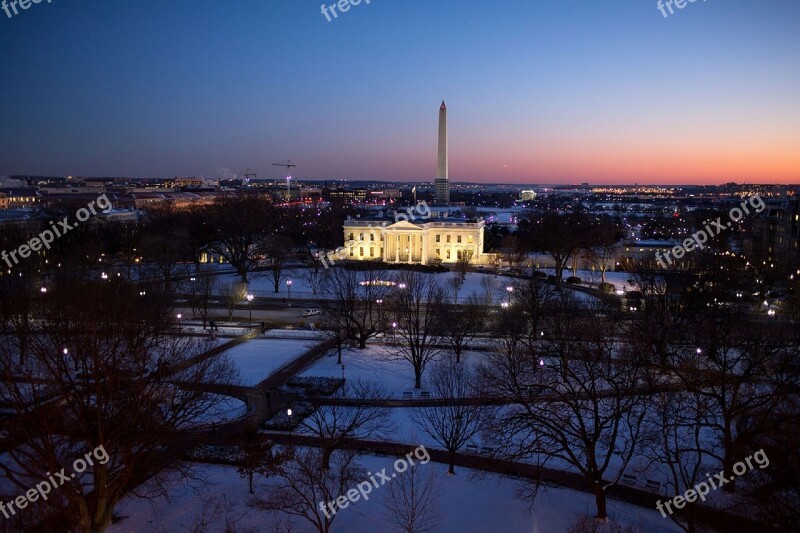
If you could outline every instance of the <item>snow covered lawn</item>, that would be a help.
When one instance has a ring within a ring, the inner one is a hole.
[[[594,513],[594,499],[591,494],[560,488],[542,489],[533,506],[517,498],[516,492],[520,482],[491,473],[482,478],[473,479],[469,469],[459,469],[456,476],[446,476],[446,466],[432,462],[413,467],[424,470],[435,478],[442,521],[435,532],[496,533],[563,533],[578,515]],[[189,530],[203,518],[213,517],[207,531],[224,531],[225,516],[238,518],[235,531],[288,531],[285,515],[262,513],[247,507],[247,483],[233,467],[197,465],[196,481],[172,483],[168,499],[158,498],[150,502],[128,497],[117,506],[116,514],[124,519],[108,529],[113,533],[130,533],[144,531],[156,533],[170,533]],[[347,533],[374,531],[395,531],[386,516],[385,499],[388,495],[387,487],[378,487],[367,501],[358,501],[337,513],[332,530]],[[608,510],[611,520],[622,524],[636,526],[650,533],[672,533],[680,530],[656,511],[609,499]],[[393,458],[366,456],[360,458],[361,465],[372,472],[393,471]],[[304,520],[295,518],[291,532],[309,533],[313,531]],[[278,529],[273,529],[277,517],[285,520]],[[263,481],[256,488],[256,495],[264,493]]]
[[[246,414],[246,404],[237,398],[214,394],[211,400],[217,402],[210,410],[195,418],[192,425],[199,425],[222,424],[240,418]]]
[[[233,348],[225,353],[230,359],[239,371],[242,385],[253,386],[259,383],[284,366],[295,360],[317,344],[313,341],[284,339],[254,339]]]
[[[358,379],[376,381],[394,398],[403,398],[403,392],[414,391],[414,373],[412,365],[408,361],[391,358],[392,350],[391,345],[369,344],[365,350],[352,349],[348,348],[343,350],[342,360],[345,367],[344,378],[354,380]],[[337,363],[336,350],[332,350],[313,366],[299,375],[308,376],[342,378],[342,368]],[[475,352],[467,352],[464,359],[466,364],[474,366],[485,360],[486,354]],[[423,389],[425,389],[425,374],[423,374]]]

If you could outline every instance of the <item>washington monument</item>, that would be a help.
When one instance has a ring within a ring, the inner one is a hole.
[[[443,100],[439,112],[438,158],[437,175],[435,182],[435,204],[438,206],[448,206],[450,202],[449,172],[448,165],[448,148],[447,125],[447,110],[445,102]]]

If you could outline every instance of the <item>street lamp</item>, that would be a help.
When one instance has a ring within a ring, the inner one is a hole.
[[[178,312],[177,317],[179,324],[179,333],[182,329],[181,323],[182,315],[183,314],[179,313]]]
[[[393,339],[396,343],[396,336],[397,326],[398,326],[397,322],[393,322],[392,324],[393,332]]]
[[[514,290],[513,286],[507,286],[506,289],[508,293],[508,300],[509,306],[511,303],[511,296]]]
[[[290,279],[286,281],[288,297],[288,306],[291,307],[291,288],[293,283],[294,282]]]
[[[47,292],[47,288],[45,287],[41,287],[40,291],[42,294],[46,294]]]
[[[254,295],[249,293],[250,294],[247,294],[246,298],[248,302],[249,312],[249,320],[248,329],[250,330],[252,326],[252,302],[254,298]]]

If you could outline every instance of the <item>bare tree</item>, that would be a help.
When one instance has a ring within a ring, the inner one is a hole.
[[[474,255],[472,251],[467,250],[463,250],[458,254],[456,262],[454,267],[456,272],[460,277],[463,283],[469,270],[473,255]]]
[[[595,228],[585,249],[585,256],[588,263],[593,266],[600,272],[601,278],[601,288],[606,284],[606,274],[609,264],[613,264],[619,248],[620,239],[624,237],[624,233],[618,225],[608,220],[604,220]]]
[[[635,393],[641,375],[637,365],[621,364],[611,359],[616,349],[608,333],[612,328],[606,319],[595,318],[573,327],[573,337],[564,341],[559,360],[547,362],[528,346],[507,345],[508,349],[492,353],[484,375],[486,389],[511,403],[492,424],[494,437],[505,456],[517,459],[556,459],[571,465],[582,474],[595,494],[598,518],[606,519],[606,489],[617,482],[633,455],[640,436],[645,410],[645,397]],[[613,470],[610,480],[604,477]]]
[[[39,503],[67,523],[87,532],[104,531],[111,522],[114,507],[126,493],[156,472],[169,466],[181,454],[186,429],[201,424],[202,417],[217,406],[219,399],[204,392],[196,385],[228,383],[233,373],[228,363],[215,359],[193,359],[204,348],[194,339],[175,337],[171,297],[160,284],[133,284],[114,279],[90,282],[61,280],[51,283],[45,297],[34,303],[28,339],[29,366],[18,368],[19,333],[0,338],[0,371],[5,383],[4,401],[17,413],[11,424],[11,439],[6,442],[8,459],[0,464],[4,476],[22,492],[29,490],[32,479],[43,479],[91,451],[95,460],[83,473],[77,472],[73,482],[62,484],[54,496]],[[138,294],[146,286],[146,298]]]
[[[513,267],[518,264],[524,262],[526,255],[526,251],[521,240],[516,235],[506,235],[501,239],[500,246],[502,258],[508,263],[509,267]]]
[[[321,461],[324,469],[328,469],[331,455],[340,448],[343,442],[348,439],[370,439],[381,431],[392,428],[388,408],[379,405],[390,398],[376,383],[358,380],[339,389],[333,397],[332,404],[322,405],[303,421],[303,427],[323,441]],[[336,405],[336,401],[347,398],[357,400],[346,405]]]
[[[464,278],[459,274],[454,274],[448,281],[448,287],[451,292],[453,303],[456,304],[458,303],[459,294],[461,289],[464,284]]]
[[[551,296],[552,290],[548,284],[533,277],[528,277],[517,281],[514,285],[513,298],[514,309],[522,312],[517,314],[525,321],[518,326],[518,332],[523,334],[524,341],[532,349],[535,343],[540,343],[546,318],[554,311],[553,299]]]
[[[556,278],[556,289],[561,290],[563,279],[563,272],[567,266],[571,257],[580,249],[585,246],[587,234],[591,227],[585,215],[576,213],[561,215],[554,213],[546,213],[534,220],[530,220],[520,224],[520,230],[526,235],[531,247],[548,253],[553,258]]]
[[[706,425],[720,443],[721,453],[713,455],[720,463],[726,475],[731,476],[734,464],[742,458],[749,446],[770,422],[772,413],[784,402],[787,391],[796,390],[798,378],[794,362],[798,349],[793,340],[795,333],[792,326],[748,320],[750,315],[741,314],[742,308],[711,308],[706,313],[697,316],[687,327],[688,340],[674,351],[673,370],[689,391],[707,399]],[[723,490],[733,492],[736,488],[735,480],[724,485]]]
[[[268,476],[275,473],[279,465],[287,459],[285,451],[277,449],[271,441],[252,429],[247,429],[241,433],[239,445],[243,454],[243,459],[237,470],[241,476],[247,479],[249,494],[254,494],[254,479],[256,475]]]
[[[367,340],[373,337],[383,330],[386,324],[383,308],[390,283],[381,279],[379,271],[357,271],[335,266],[330,270],[323,286],[324,293],[330,296],[323,305],[327,321],[337,329],[347,331],[349,337],[354,338],[358,341],[359,349],[365,349]]]
[[[282,235],[274,235],[266,237],[260,244],[259,247],[266,257],[265,261],[267,266],[268,274],[273,284],[275,294],[280,293],[280,287],[284,269],[291,253],[293,244],[290,239]]]
[[[422,376],[428,364],[440,354],[441,349],[437,342],[436,334],[441,330],[440,324],[445,293],[436,278],[419,272],[401,272],[396,279],[398,289],[391,295],[391,309],[397,319],[398,326],[397,333],[401,340],[391,348],[391,356],[408,361],[413,366],[415,377],[415,388],[420,389]]]
[[[439,361],[433,367],[429,381],[434,396],[445,401],[445,405],[439,405],[419,408],[411,411],[412,418],[429,436],[446,449],[449,457],[448,474],[455,474],[454,466],[456,454],[465,446],[481,431],[483,424],[494,411],[492,407],[481,405],[465,404],[464,399],[477,397],[479,388],[476,376],[467,366],[458,364],[453,361]]]
[[[278,483],[270,488],[265,497],[255,497],[250,500],[250,504],[263,511],[281,512],[306,520],[318,533],[329,533],[337,513],[324,506],[329,502],[333,502],[367,476],[366,472],[356,463],[354,454],[350,452],[336,452],[330,459],[330,468],[323,468],[322,450],[309,449],[305,450],[293,450],[294,458],[280,467],[277,473]]]
[[[387,486],[385,504],[388,511],[385,516],[404,533],[430,533],[436,530],[442,520],[439,501],[439,488],[432,474],[417,468],[411,468],[406,472],[398,476]]]
[[[443,314],[441,323],[442,327],[441,332],[442,338],[448,342],[457,362],[461,362],[463,353],[470,348],[475,339],[479,337],[484,330],[487,316],[485,307],[480,304],[475,296],[471,296],[463,305],[444,305],[442,309]]]
[[[224,300],[228,314],[228,320],[232,321],[234,311],[239,304],[246,298],[247,288],[246,284],[237,282],[224,283],[221,288],[221,294]]]
[[[213,242],[208,249],[220,255],[235,268],[243,283],[247,283],[247,274],[257,266],[263,238],[270,233],[270,223],[277,219],[274,209],[266,197],[253,194],[237,196],[226,196],[219,199],[208,209],[209,227],[214,228]]]
[[[204,330],[210,316],[211,304],[216,291],[217,283],[216,277],[208,270],[198,270],[190,279],[185,286],[187,290],[192,308],[193,315],[198,314],[201,316],[203,323]]]
[[[480,283],[482,291],[482,304],[486,306],[490,306],[494,305],[496,293],[500,285],[498,281],[490,276],[482,276]]]
[[[699,482],[705,481],[705,473],[713,469],[712,453],[714,445],[704,438],[705,414],[709,402],[701,396],[685,392],[671,392],[657,395],[652,403],[645,424],[642,453],[652,463],[660,465],[662,470],[668,473],[668,491],[675,496],[682,495],[688,490],[697,486]],[[700,510],[692,502],[688,502],[680,514],[668,513],[671,520],[688,533],[696,532],[699,524]]]
[[[311,289],[314,296],[316,296],[322,290],[325,285],[325,280],[328,273],[327,269],[320,270],[318,266],[314,266],[316,268],[305,270],[302,275],[302,278],[308,285]]]

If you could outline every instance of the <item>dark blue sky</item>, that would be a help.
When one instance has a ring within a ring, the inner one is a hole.
[[[297,161],[299,178],[349,178],[430,179],[435,173],[437,111],[444,97],[450,113],[451,180],[493,180],[527,182],[643,182],[800,181],[800,2],[793,0],[699,0],[665,19],[651,0],[501,0],[371,0],[328,23],[320,11],[321,0],[211,0],[127,1],[45,0],[10,19],[0,10],[0,173],[162,176],[217,175],[223,167],[239,173],[250,167],[266,178],[281,175],[270,163],[287,159]]]

